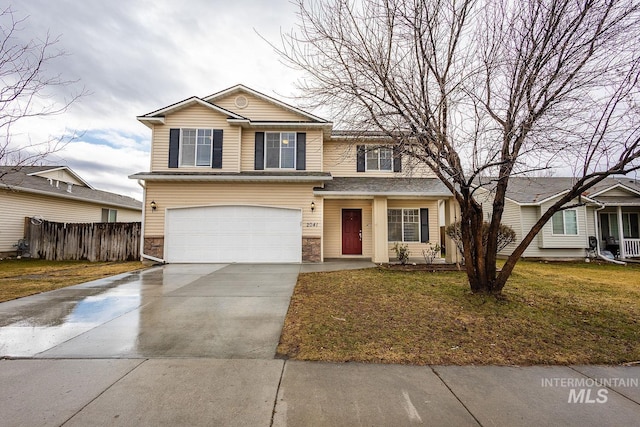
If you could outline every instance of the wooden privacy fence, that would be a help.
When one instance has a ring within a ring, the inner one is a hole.
[[[50,260],[78,260],[101,261],[130,261],[139,259],[141,227],[141,222],[119,223],[67,223],[51,222],[39,219],[26,217],[25,222],[25,235],[29,246],[28,250],[33,258],[38,258]]]

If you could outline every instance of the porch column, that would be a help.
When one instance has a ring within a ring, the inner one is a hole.
[[[460,217],[458,206],[454,198],[452,198],[445,200],[445,226],[455,223]],[[444,239],[446,247],[446,251],[445,260],[448,263],[456,263],[461,261],[461,257],[455,243],[452,239],[445,235]]]
[[[620,258],[626,258],[626,254],[624,242],[624,238],[623,231],[624,231],[623,224],[622,208],[621,206],[617,206],[618,227],[619,231],[619,242]]]
[[[376,263],[389,263],[388,246],[388,236],[387,213],[387,197],[374,197],[372,205],[372,226],[373,250],[372,261]]]

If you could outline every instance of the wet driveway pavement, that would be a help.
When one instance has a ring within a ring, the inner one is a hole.
[[[291,295],[301,265],[195,265],[177,264],[158,267],[133,274],[129,273],[0,304],[0,357],[57,358],[160,358],[169,357],[270,359],[274,356]]]

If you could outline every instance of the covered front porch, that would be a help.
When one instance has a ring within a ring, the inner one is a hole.
[[[439,252],[433,262],[455,262],[455,245],[442,235],[440,228],[453,222],[455,217],[455,207],[452,196],[439,180],[424,178],[335,178],[323,187],[314,189],[314,196],[323,198],[323,259],[369,259],[376,263],[385,263],[395,259],[396,255],[393,247],[396,242],[409,248],[411,258],[417,262],[423,259],[423,251],[435,248],[447,248],[444,259]]]
[[[608,250],[615,256],[621,259],[634,258],[640,258],[640,206],[605,205],[605,207],[597,211],[597,215],[598,237],[601,249]]]

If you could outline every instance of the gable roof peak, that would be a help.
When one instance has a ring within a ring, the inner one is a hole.
[[[223,97],[239,91],[242,91],[268,102],[308,118],[315,122],[326,123],[330,123],[329,121],[320,117],[307,112],[284,102],[278,99],[251,88],[243,84],[237,84],[230,87],[203,98],[206,102],[212,102]]]

